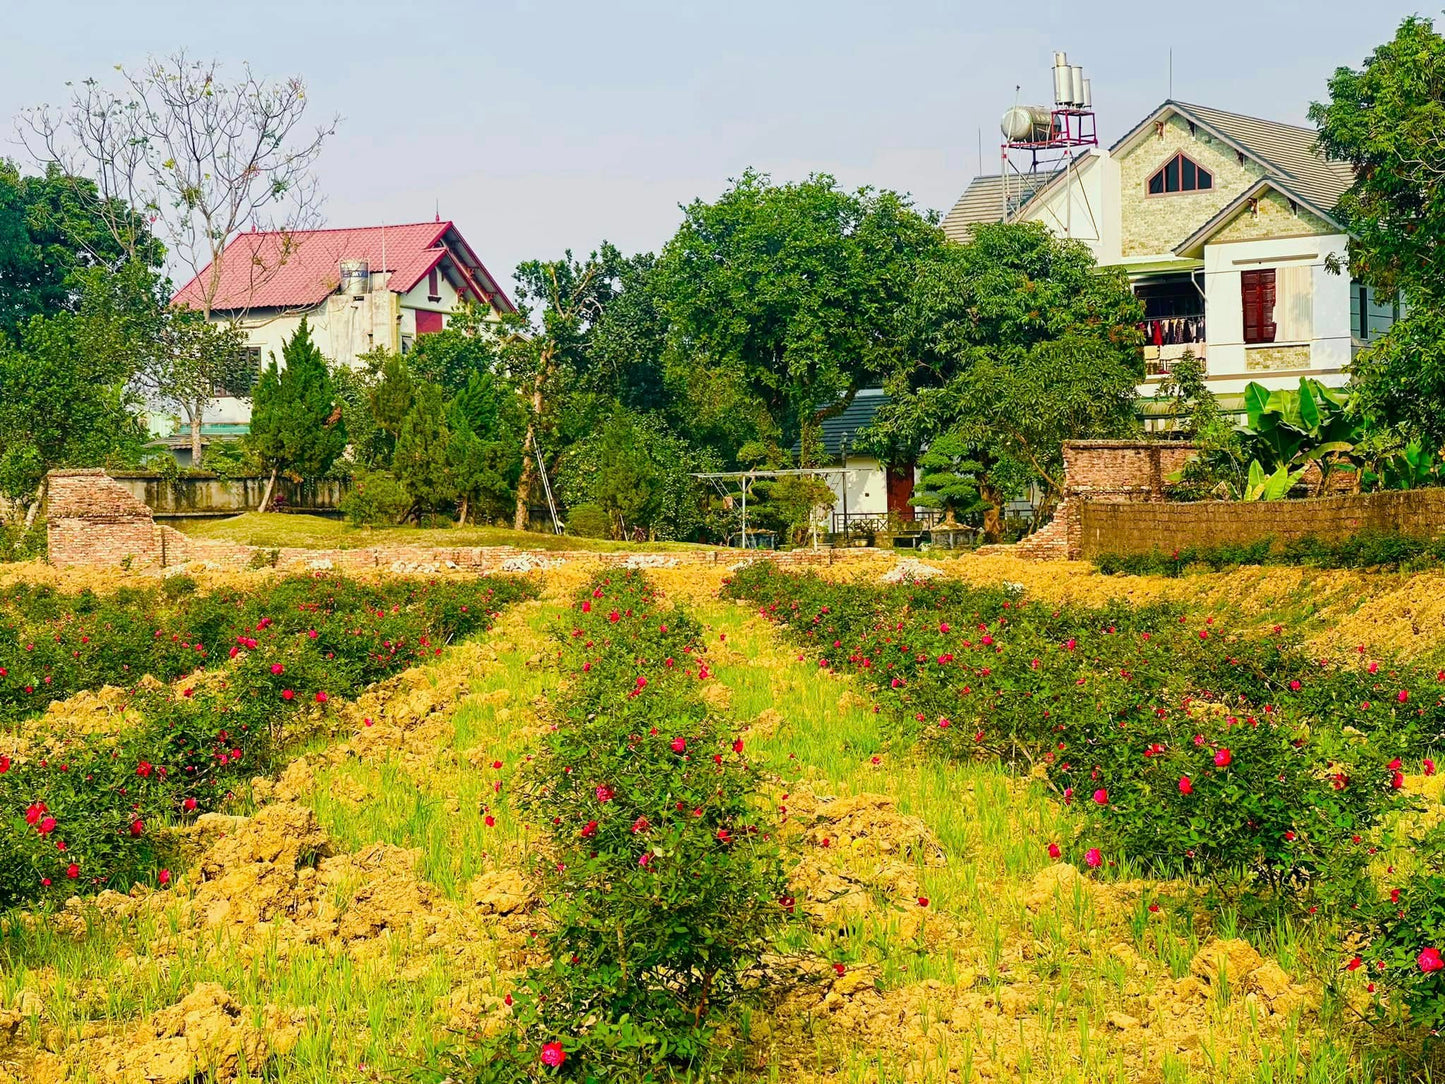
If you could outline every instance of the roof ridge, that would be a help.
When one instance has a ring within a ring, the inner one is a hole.
[[[1240,119],[1283,127],[1307,134],[1318,136],[1318,130],[1284,121],[1275,120],[1271,118],[1241,113],[1199,103],[1190,103],[1175,99],[1170,99],[1169,104],[1195,109],[1204,110]]]
[[[254,230],[237,232],[233,241],[245,237],[257,237],[276,236],[286,234],[307,234],[337,232],[361,232],[429,226],[454,226],[454,222],[450,220],[437,221],[428,220],[424,221],[366,226],[334,227],[322,227],[306,229],[282,230]]]

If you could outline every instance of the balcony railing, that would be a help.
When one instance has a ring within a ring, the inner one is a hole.
[[[1151,319],[1141,322],[1138,327],[1144,337],[1144,359],[1148,378],[1168,375],[1172,363],[1189,351],[1202,360],[1205,354],[1207,339],[1205,317],[1200,315]]]

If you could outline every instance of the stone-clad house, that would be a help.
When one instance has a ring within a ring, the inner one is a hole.
[[[1312,130],[1171,100],[1167,101],[1107,149],[1095,148],[1052,173],[976,177],[942,223],[952,240],[965,240],[972,224],[987,221],[1038,221],[1091,247],[1100,265],[1123,267],[1145,308],[1146,380],[1140,389],[1146,415],[1160,380],[1187,349],[1205,360],[1209,382],[1226,406],[1238,403],[1246,383],[1256,380],[1270,388],[1296,386],[1301,375],[1342,386],[1353,354],[1384,333],[1398,316],[1396,299],[1375,296],[1348,275],[1347,232],[1334,216],[1338,200],[1352,182],[1351,166],[1323,158]]]

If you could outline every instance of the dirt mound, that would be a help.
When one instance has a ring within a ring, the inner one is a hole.
[[[262,1010],[263,1026],[253,1023],[254,1012],[237,1003],[219,983],[198,983],[181,1002],[158,1011],[133,1030],[98,1036],[67,1044],[61,1052],[41,1054],[26,1078],[37,1084],[57,1084],[74,1079],[100,1080],[115,1084],[184,1084],[202,1078],[214,1084],[223,1084],[238,1078],[243,1070],[250,1076],[260,1072],[273,1057],[290,1053],[298,1040],[304,1016],[287,1015],[270,1004]]]
[[[823,925],[845,928],[861,917],[885,907],[896,911],[907,937],[922,930],[925,916],[917,901],[923,895],[919,879],[920,867],[944,863],[944,852],[922,819],[898,813],[893,798],[873,793],[822,799],[805,792],[789,795],[785,803],[794,830],[800,832],[803,857],[790,878],[792,889],[806,913]],[[943,924],[933,923],[939,936],[945,932]]]

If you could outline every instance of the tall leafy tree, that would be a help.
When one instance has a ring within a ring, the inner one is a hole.
[[[900,194],[869,189],[843,191],[829,175],[816,175],[798,184],[776,185],[765,175],[748,171],[714,203],[697,201],[687,207],[682,227],[664,249],[659,262],[658,300],[669,321],[669,360],[678,382],[702,410],[709,398],[725,403],[729,418],[757,417],[757,413],[736,407],[748,399],[762,406],[771,431],[732,434],[734,449],[748,439],[812,446],[804,434],[847,405],[857,390],[904,360],[896,316],[912,287],[919,258],[942,246],[943,234]]]
[[[279,369],[274,356],[256,387],[248,442],[252,450],[271,471],[259,508],[268,508],[278,473],[283,471],[299,480],[321,478],[344,451],[347,441],[341,405],[328,372],[325,359],[310,337],[309,326],[304,316],[297,330],[283,346],[284,369]]]
[[[449,403],[447,423],[452,437],[447,454],[459,504],[458,519],[463,524],[471,516],[492,520],[500,518],[510,511],[521,467],[522,412],[510,388],[495,373],[473,370],[466,388]]]
[[[1020,479],[1033,478],[1054,498],[1062,492],[1062,443],[1069,439],[1126,435],[1136,430],[1133,403],[1143,367],[1137,323],[1142,312],[1122,272],[1096,268],[1091,252],[1081,243],[1058,239],[1039,223],[979,225],[969,243],[934,250],[920,272],[904,313],[908,361],[898,366],[885,383],[891,395],[865,436],[866,444],[892,463],[911,463],[931,442],[948,433],[967,444],[980,468],[976,478],[986,504],[985,533],[992,540],[1001,534],[1003,504]]]
[[[578,374],[587,369],[587,350],[592,330],[614,296],[623,259],[616,247],[606,243],[584,260],[576,260],[569,249],[560,260],[524,262],[515,270],[523,319],[534,319],[532,333],[511,336],[506,353],[506,367],[523,391],[527,414],[522,447],[522,467],[516,493],[514,525],[519,531],[526,526],[537,473],[539,450],[562,422],[560,407],[572,390]]]
[[[1388,423],[1398,423],[1437,449],[1445,444],[1445,417],[1437,406],[1445,397],[1445,198],[1445,41],[1430,20],[1413,16],[1403,21],[1392,40],[1377,47],[1360,68],[1339,67],[1328,83],[1329,101],[1312,105],[1310,116],[1320,127],[1319,142],[1326,154],[1353,164],[1356,178],[1336,210],[1352,233],[1349,255],[1351,273],[1385,296],[1403,295],[1407,312],[1386,337],[1356,360],[1353,376],[1364,410]]]
[[[80,274],[88,269],[116,270],[130,262],[153,272],[160,267],[164,252],[138,213],[114,200],[103,206],[93,181],[64,175],[53,162],[39,175],[24,175],[16,164],[0,159],[0,330],[14,335],[30,317],[77,310],[82,296]],[[123,219],[136,239],[133,251],[117,243],[106,222]]]

